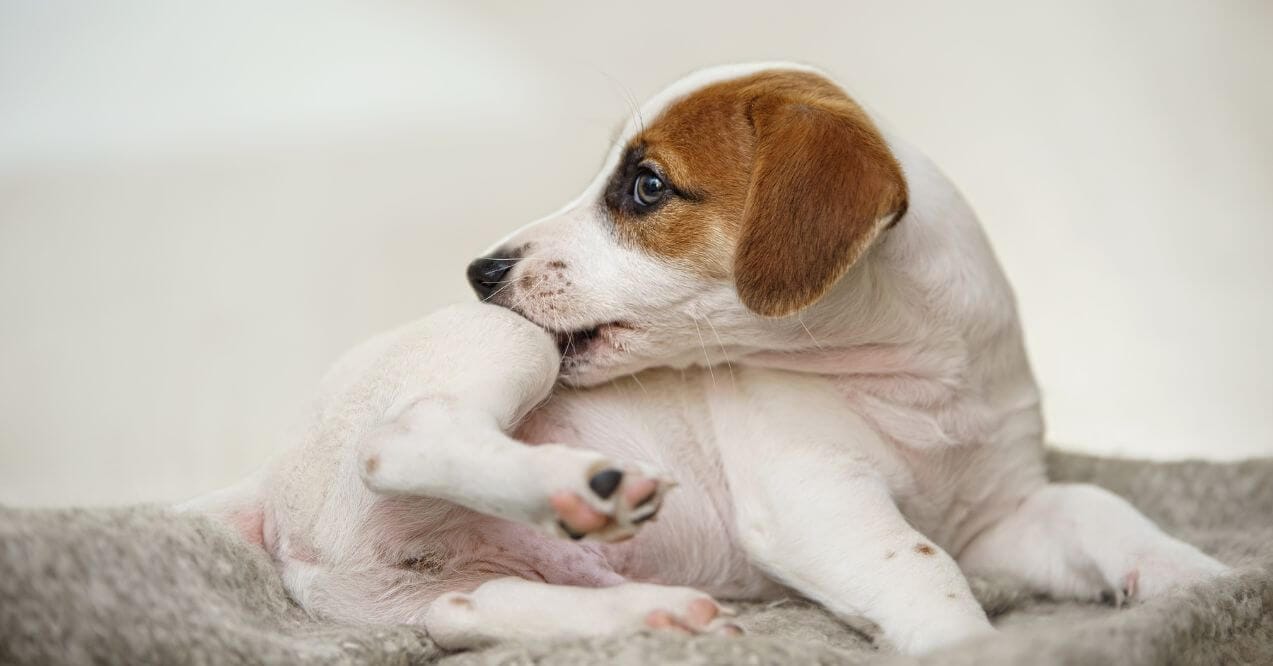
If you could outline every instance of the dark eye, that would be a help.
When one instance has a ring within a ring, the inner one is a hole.
[[[633,187],[633,197],[638,206],[645,207],[650,207],[655,205],[665,196],[667,188],[663,180],[651,170],[643,169],[636,176]]]

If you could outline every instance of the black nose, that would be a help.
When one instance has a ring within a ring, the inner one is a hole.
[[[504,285],[504,279],[516,262],[517,258],[495,258],[483,257],[475,260],[468,266],[467,277],[474,290],[480,299],[487,300]]]

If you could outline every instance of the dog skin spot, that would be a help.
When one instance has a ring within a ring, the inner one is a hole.
[[[553,260],[548,263],[548,267],[554,269],[560,270],[564,270],[567,266],[563,261],[557,260]]]
[[[884,558],[885,559],[889,559],[893,558],[896,554],[896,552],[890,550],[885,553]]]
[[[915,552],[927,556],[931,556],[935,554],[935,549],[931,546],[924,543],[920,543],[915,546]]]
[[[946,597],[950,599],[956,599],[957,595],[954,593],[948,593],[947,592]]]
[[[464,595],[457,595],[450,598],[448,601],[453,606],[466,608],[473,606],[470,598]]]
[[[401,568],[434,575],[440,574],[445,569],[447,562],[447,558],[441,554],[437,553],[425,553],[421,555],[404,560],[397,565]]]
[[[375,454],[366,459],[364,465],[366,474],[374,474],[378,468],[379,464],[379,458]]]

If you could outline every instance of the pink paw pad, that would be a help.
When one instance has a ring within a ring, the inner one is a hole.
[[[740,636],[743,632],[739,626],[731,622],[722,621],[721,614],[728,614],[716,603],[708,599],[698,599],[691,602],[683,613],[678,615],[666,610],[651,611],[645,618],[646,626],[653,629],[664,630],[685,635],[695,635],[711,633],[727,636]]]
[[[588,537],[602,541],[620,541],[634,536],[641,524],[653,518],[659,510],[661,497],[671,484],[631,471],[626,472],[608,467],[593,474],[588,481],[589,490],[601,501],[591,503],[577,492],[564,490],[556,492],[549,497],[549,503],[558,518],[558,526],[564,535],[576,540]],[[598,503],[611,505],[609,512],[597,508]]]

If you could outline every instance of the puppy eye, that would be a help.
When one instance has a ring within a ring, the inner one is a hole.
[[[663,180],[651,170],[645,169],[637,174],[633,187],[633,198],[639,207],[650,207],[655,205],[666,195],[667,187]]]

